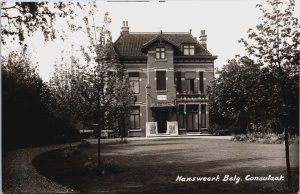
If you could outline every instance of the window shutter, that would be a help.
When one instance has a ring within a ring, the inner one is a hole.
[[[185,92],[183,91],[187,92],[187,88],[186,83],[185,76],[184,72],[181,72],[181,78],[183,78],[183,80],[181,80],[181,92]]]
[[[199,72],[199,73],[200,86],[199,84],[200,91],[203,95],[204,93],[204,79],[203,72]]]
[[[182,88],[181,85],[182,87],[181,78],[181,72],[176,72],[176,80],[177,78],[176,83],[176,91],[180,93],[182,92]]]

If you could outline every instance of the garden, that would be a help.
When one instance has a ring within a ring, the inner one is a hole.
[[[205,192],[268,192],[270,193],[287,191],[286,180],[276,181],[245,181],[245,176],[250,175],[256,177],[279,176],[286,176],[284,144],[268,144],[244,143],[218,139],[192,138],[194,139],[184,138],[180,139],[164,139],[136,141],[129,141],[125,143],[102,144],[101,159],[101,166],[103,167],[100,172],[97,167],[97,146],[92,144],[87,143],[74,147],[71,152],[69,148],[59,149],[41,154],[33,159],[33,164],[38,171],[44,176],[58,183],[80,192],[107,192],[111,193],[118,192],[185,192],[194,193]],[[298,172],[299,168],[298,161],[299,150],[298,145],[290,145],[290,152],[291,165],[293,182],[292,183],[292,192],[298,191]],[[220,181],[214,181],[210,182],[202,181],[176,181],[178,176],[187,177],[220,177]],[[237,183],[233,181],[223,181],[223,177],[227,175],[234,177],[240,177],[241,181]]]

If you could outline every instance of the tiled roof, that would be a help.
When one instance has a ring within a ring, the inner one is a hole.
[[[203,55],[207,56],[207,55],[211,56],[211,53],[202,46],[199,43],[190,33],[171,33],[165,32],[161,33],[159,32],[157,33],[127,33],[129,34],[124,33],[120,35],[120,36],[114,44],[115,48],[116,49],[118,54],[122,56],[145,56],[146,54],[141,51],[142,47],[149,42],[154,39],[158,36],[160,36],[165,39],[177,45],[174,46],[180,47],[182,43],[192,43],[196,44],[196,55]]]

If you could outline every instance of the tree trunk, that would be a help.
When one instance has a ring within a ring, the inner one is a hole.
[[[125,138],[125,126],[124,119],[125,121],[123,114],[121,120],[120,118],[121,128],[121,137],[122,139]]]
[[[282,111],[283,113],[281,117],[282,127],[283,125],[285,137],[284,135],[285,141],[285,149],[286,163],[287,175],[288,189],[290,192],[291,188],[291,172],[289,154],[289,139],[287,117],[287,111],[285,105],[286,100],[285,91],[285,85],[283,79],[284,79],[282,75],[283,73],[279,62],[279,83],[280,89],[279,94],[282,99],[283,103],[282,107],[283,107]]]
[[[85,132],[84,134],[85,127],[84,122],[85,124],[84,120],[83,122],[82,131],[83,129],[82,134],[82,140],[84,140],[84,139]]]
[[[71,152],[72,148],[72,129],[71,125],[72,127],[71,121],[70,119],[69,124],[70,130],[69,128],[70,132],[69,130],[68,134],[69,138],[68,136],[69,139],[69,147]]]
[[[289,153],[289,137],[288,130],[285,126],[284,128],[285,140],[285,144],[286,160],[287,176],[288,188],[288,192],[291,191],[291,170],[290,166]]]
[[[97,129],[98,127],[98,167],[100,167],[100,147],[101,149],[100,145],[101,141],[100,143],[101,133],[101,126],[100,126],[102,123],[102,112],[100,100],[100,95],[99,88],[97,88],[97,112],[98,110],[97,118],[98,116],[97,120],[99,121],[98,124]]]
[[[97,125],[98,131],[98,166],[100,166],[100,161],[101,163],[100,158],[100,145],[101,141],[100,143],[101,133],[101,126],[99,125],[102,125],[102,114],[100,111],[100,115],[98,116],[100,116],[98,126]]]

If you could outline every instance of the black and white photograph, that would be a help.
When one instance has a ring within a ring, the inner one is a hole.
[[[300,0],[138,0],[22,1],[1,1],[1,183],[0,190],[5,193],[299,193],[299,78],[300,56]]]

